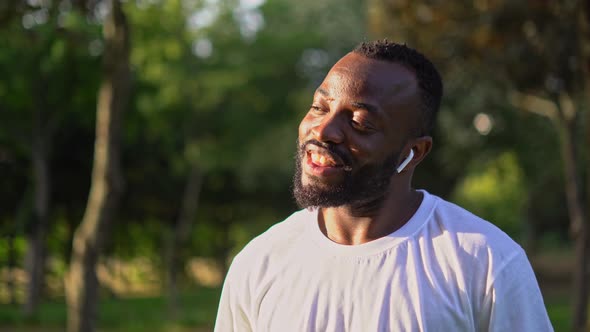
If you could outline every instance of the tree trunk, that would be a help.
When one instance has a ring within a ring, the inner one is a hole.
[[[229,230],[232,223],[228,220],[225,220],[222,224],[227,231],[223,232],[222,235],[221,247],[218,250],[218,263],[221,270],[221,275],[226,276],[228,272],[230,263],[229,256],[231,252],[230,234]]]
[[[526,212],[526,216],[524,219],[524,232],[523,247],[530,258],[535,255],[537,251],[538,241],[538,233],[537,226],[535,222],[533,202],[534,202],[534,197],[533,190],[529,190],[527,194],[526,206],[525,210]]]
[[[561,146],[565,186],[565,190],[568,212],[570,219],[570,233],[577,234],[579,229],[584,224],[585,214],[580,188],[580,180],[578,174],[578,165],[576,149],[576,133],[575,126],[576,118],[571,119],[567,119],[563,116],[563,112],[559,111],[560,116],[556,120]]]
[[[193,163],[186,185],[182,204],[178,219],[175,224],[169,235],[166,253],[166,260],[168,266],[166,280],[169,315],[173,318],[177,317],[179,305],[178,300],[178,276],[183,264],[182,256],[180,249],[185,245],[189,238],[192,223],[196,216],[202,183],[202,175],[197,165]]]
[[[9,295],[9,302],[11,305],[15,305],[17,301],[16,298],[16,284],[15,280],[14,271],[16,264],[16,252],[14,244],[15,234],[11,231],[7,238],[7,252],[8,256],[7,261],[7,268],[8,272],[7,277],[7,284]]]
[[[574,231],[576,259],[575,269],[574,273],[573,322],[572,326],[574,331],[588,331],[588,303],[590,276],[590,230],[588,226],[588,220],[584,219]],[[590,1],[586,0],[580,0],[578,4],[579,51],[579,59],[581,66],[581,78],[587,108],[590,103],[590,84],[588,81],[590,73]],[[587,110],[585,131],[586,143],[586,147],[590,146],[590,115]],[[587,177],[587,190],[590,190],[590,177]],[[588,195],[588,206],[590,206],[590,195]]]
[[[590,276],[590,257],[589,253],[590,249],[589,242],[588,226],[584,222],[575,238],[575,245],[576,261],[574,274],[573,321],[573,330],[582,332],[590,330],[590,326],[588,326],[588,303]],[[590,143],[590,134],[587,134],[587,143]],[[590,188],[590,178],[588,181],[588,188]],[[590,206],[590,197],[588,203]],[[588,122],[586,126],[590,125]]]
[[[120,165],[120,143],[122,114],[129,98],[130,80],[129,55],[129,33],[126,18],[119,0],[111,0],[109,13],[104,22],[103,31],[105,47],[103,55],[103,81],[100,88],[97,105],[96,132],[92,178],[89,196],[83,219],[74,236],[70,268],[66,277],[66,292],[68,312],[67,332],[94,332],[96,327],[98,284],[95,268],[110,223],[116,210],[124,185]]]
[[[567,203],[570,219],[570,231],[575,242],[576,252],[576,259],[573,288],[574,309],[573,318],[574,322],[573,326],[575,331],[586,331],[585,326],[587,318],[588,278],[587,245],[586,224],[586,216],[579,187],[578,173],[576,160],[574,150],[574,142],[573,123],[563,123],[561,130],[562,148],[564,167],[564,171],[566,186],[566,195]]]
[[[30,229],[27,233],[27,243],[28,243],[25,263],[28,279],[24,304],[23,309],[25,316],[32,316],[37,309],[41,297],[44,284],[45,262],[46,254],[45,245],[49,219],[50,176],[49,165],[49,153],[48,149],[50,138],[44,124],[43,116],[44,110],[41,102],[35,112],[32,152],[34,187],[33,198],[33,218]]]

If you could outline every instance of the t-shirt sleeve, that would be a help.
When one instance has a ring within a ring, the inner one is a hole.
[[[537,332],[554,331],[548,316],[541,293],[532,268],[524,252],[521,251],[515,255],[502,267],[496,273],[486,293],[482,312],[480,318],[480,330],[494,332],[514,331],[529,332]]]
[[[239,277],[238,268],[235,259],[229,270],[224,283],[221,296],[215,324],[214,332],[246,332],[254,330],[246,312],[244,303],[247,303],[248,292]]]

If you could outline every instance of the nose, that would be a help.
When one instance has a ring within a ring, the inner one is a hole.
[[[330,116],[325,116],[322,121],[312,128],[312,132],[315,139],[321,142],[329,142],[337,144],[343,142],[344,138],[344,132],[343,132],[339,117],[335,115]]]

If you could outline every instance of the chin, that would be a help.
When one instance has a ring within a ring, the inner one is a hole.
[[[302,187],[307,188],[313,188],[312,190],[318,191],[319,190],[324,190],[329,191],[338,190],[338,188],[342,186],[345,181],[341,179],[328,179],[307,175],[301,175],[301,183]]]
[[[344,205],[350,200],[342,185],[331,184],[320,181],[316,181],[312,179],[306,179],[306,177],[302,177],[294,183],[293,194],[297,204],[301,208],[332,207]]]

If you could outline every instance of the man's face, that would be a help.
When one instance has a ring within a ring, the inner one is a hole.
[[[401,65],[383,61],[370,59],[356,53],[349,53],[334,65],[316,92],[310,110],[300,124],[294,183],[294,195],[300,207],[332,207],[353,204],[360,204],[373,202],[383,197],[387,192],[396,167],[405,156],[400,155],[408,138],[418,123],[418,89],[415,76],[412,72]]]

